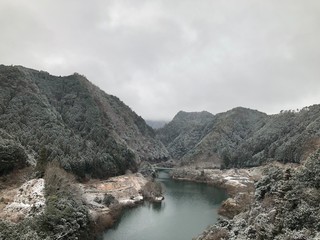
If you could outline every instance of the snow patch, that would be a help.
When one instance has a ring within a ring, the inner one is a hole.
[[[244,176],[238,175],[236,176],[227,176],[223,178],[226,182],[226,184],[234,186],[245,187],[246,187],[246,184],[251,183],[253,183],[249,178]]]
[[[13,199],[13,201],[4,208],[3,211],[10,220],[10,215],[14,215],[17,214],[21,215],[25,217],[33,215],[37,215],[43,212],[45,206],[44,187],[44,179],[40,178],[41,179],[33,179],[23,184],[20,188],[16,189],[16,194]]]

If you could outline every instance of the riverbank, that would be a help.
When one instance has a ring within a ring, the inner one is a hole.
[[[281,165],[277,164],[269,166],[263,173],[264,176],[255,184],[256,188],[253,201],[249,210],[236,215],[232,220],[222,219],[216,224],[210,227],[202,234],[197,237],[196,240],[227,239],[232,240],[261,239],[272,239],[279,240],[283,239],[302,240],[320,240],[319,224],[320,220],[319,200],[320,194],[320,181],[319,177],[320,169],[320,161],[318,152],[299,165],[290,164],[286,165]]]
[[[77,192],[77,197],[81,202],[88,213],[92,230],[92,235],[100,235],[104,230],[113,226],[120,216],[123,209],[128,207],[132,207],[144,201],[144,188],[150,180],[139,173],[131,174],[114,177],[104,180],[93,179],[83,183],[73,182],[69,182]],[[25,219],[32,222],[35,217],[45,214],[47,200],[45,196],[45,186],[46,180],[43,178],[28,179],[25,175],[25,179],[12,185],[11,187],[0,189],[0,219],[13,227],[17,224],[17,227],[21,225]],[[159,201],[163,198],[158,198],[150,199],[149,195],[148,201]]]
[[[261,173],[261,168],[247,169],[230,169],[226,170],[212,169],[199,169],[191,167],[180,167],[182,168],[177,168],[172,171],[171,175],[173,179],[206,183],[213,185],[217,187],[225,189],[230,196],[235,196],[237,192],[247,190],[253,187],[254,181],[258,180]]]
[[[96,226],[96,230],[99,232],[111,227],[119,217],[121,212],[124,208],[134,206],[144,201],[142,193],[142,188],[147,184],[147,179],[139,173],[135,173],[111,178],[103,181],[99,180],[92,180],[86,183],[80,185],[80,187],[85,204],[88,208],[91,217]],[[254,192],[254,182],[261,178],[262,167],[247,169],[231,169],[227,170],[209,169],[198,169],[190,167],[178,168],[173,170],[171,176],[173,180],[188,181],[206,183],[225,190],[229,197],[220,207],[219,214],[224,216],[230,218],[245,210],[251,200]],[[109,206],[105,204],[104,199],[106,195],[110,195],[114,198]]]
[[[91,180],[83,184],[79,184],[85,204],[87,207],[93,223],[94,225],[94,231],[98,234],[108,228],[112,227],[112,226],[120,216],[121,212],[124,208],[133,206],[143,201],[143,197],[141,191],[143,187],[147,182],[147,179],[138,173],[136,174],[129,174],[110,178],[107,180]]]
[[[80,185],[82,196],[90,214],[94,227],[94,232],[98,235],[103,231],[113,226],[115,222],[119,219],[124,209],[129,207],[133,207],[146,201],[151,202],[160,202],[164,199],[162,186],[148,177],[143,176],[140,172],[134,174],[130,173],[125,175],[110,178],[107,180],[92,180],[86,183]]]
[[[86,207],[95,226],[97,231],[100,231],[110,227],[118,218],[123,208],[129,207],[141,203],[144,199],[142,193],[142,189],[148,181],[143,175],[138,173],[134,174],[129,174],[110,178],[107,180],[100,180],[94,179],[84,183],[74,183],[80,190],[81,196]],[[19,186],[16,186],[9,190],[8,189],[1,192],[1,218],[15,223],[19,222],[26,217],[30,217],[41,214],[45,208],[44,187],[44,179],[32,179]],[[225,189],[230,197],[236,200],[235,196],[240,192],[249,193],[253,187],[253,182],[257,179],[260,172],[256,169],[227,170],[207,169],[197,169],[189,167],[187,168],[178,168],[173,170],[172,177],[174,179],[208,183],[217,187]],[[223,205],[229,206],[229,210],[231,205],[235,205],[235,203],[229,199]],[[222,212],[221,215],[229,215]],[[109,200],[104,198],[109,197]]]
[[[165,188],[165,200],[161,203],[150,204],[146,202],[137,207],[125,210],[120,220],[115,227],[107,231],[104,235],[104,239],[124,239],[137,240],[146,239],[159,240],[163,239],[168,240],[172,239],[179,240],[191,239],[199,234],[209,225],[216,223],[218,216],[218,209],[222,201],[226,199],[226,193],[222,190],[207,184],[197,183],[186,181],[176,181],[171,178],[168,170],[159,170],[155,181],[161,183]]]
[[[120,215],[122,210],[127,207],[135,206],[144,200],[142,190],[148,181],[144,176],[139,173],[131,174],[110,178],[107,180],[91,180],[85,183],[73,183],[79,190],[82,201],[87,209],[94,227],[92,234],[98,234],[103,232],[107,228],[111,228]],[[225,189],[230,197],[220,206],[219,214],[231,219],[238,214],[247,211],[254,200],[255,183],[261,179],[265,174],[266,169],[276,166],[283,170],[289,166],[276,163],[269,164],[271,165],[248,169],[231,169],[227,170],[211,169],[204,169],[193,167],[176,168],[172,172],[171,178],[178,180],[200,182],[212,185],[219,188]],[[18,222],[25,217],[31,217],[41,213],[46,206],[43,195],[44,179],[30,179],[23,185],[18,186],[6,193],[2,192],[4,196],[10,196],[10,198],[3,198],[1,209],[7,209],[6,211],[2,211],[3,217],[12,222]],[[28,205],[30,208],[21,211],[22,207]]]
[[[191,167],[182,167],[184,168],[179,168],[172,171],[172,178],[177,180],[192,181],[206,183],[225,190],[229,196],[222,204],[219,210],[219,214],[230,219],[241,212],[246,210],[246,209],[250,204],[252,200],[254,191],[254,182],[260,178],[261,174],[261,168],[245,169],[230,169],[226,170],[212,169],[198,169]]]
[[[255,189],[255,183],[262,179],[262,178],[270,167],[277,167],[281,169],[291,168],[295,168],[296,164],[289,164],[285,165],[277,162],[273,162],[266,165],[262,166],[245,169],[228,169],[224,170],[216,169],[208,169],[191,166],[186,166],[174,169],[171,174],[172,178],[178,180],[199,182],[206,183],[225,190],[229,197],[222,204],[219,210],[219,214],[224,217],[231,219],[238,214],[249,209],[254,199]]]
[[[76,187],[79,187],[83,199],[93,220],[95,220],[99,215],[111,212],[114,207],[114,204],[107,206],[103,201],[105,195],[108,194],[114,197],[113,203],[125,207],[131,205],[141,202],[143,199],[141,192],[142,187],[147,183],[147,179],[138,173],[109,178],[108,180],[91,180],[86,183],[75,183]],[[20,186],[0,191],[0,197],[1,201],[0,208],[1,209],[0,218],[6,220],[16,223],[27,217],[42,213],[45,206],[44,188],[45,184],[45,180],[42,177],[37,179],[32,179],[27,181]]]

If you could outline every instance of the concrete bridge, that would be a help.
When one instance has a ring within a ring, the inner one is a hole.
[[[154,167],[155,172],[155,176],[159,179],[169,179],[170,177],[170,171],[174,169],[175,168],[159,167]]]
[[[155,171],[164,170],[173,170],[174,168],[158,167],[154,167]]]

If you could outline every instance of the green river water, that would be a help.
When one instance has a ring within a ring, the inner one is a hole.
[[[135,208],[127,209],[118,222],[113,228],[104,233],[103,240],[190,240],[205,230],[208,225],[214,224],[217,220],[218,215],[217,211],[222,201],[226,199],[227,195],[224,191],[205,184],[182,181],[177,181],[170,179],[167,171],[161,170],[156,180],[163,183],[165,187],[165,200],[161,203],[145,203]]]

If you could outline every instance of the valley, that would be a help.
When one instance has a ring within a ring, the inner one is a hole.
[[[208,209],[215,208],[211,215],[206,215],[206,220],[199,225],[200,229],[190,231],[189,237],[199,240],[241,239],[320,239],[319,217],[320,181],[320,105],[309,106],[295,111],[289,110],[271,115],[247,108],[239,107],[215,115],[208,112],[178,112],[171,122],[152,123],[162,127],[154,129],[119,99],[102,91],[79,73],[63,77],[19,66],[0,66],[0,239],[6,240],[17,239],[94,239],[98,236],[108,239],[126,239],[134,228],[135,221],[151,221],[158,233],[153,230],[145,233],[146,240],[155,233],[161,240],[167,237],[162,234],[170,222],[165,216],[181,211],[193,221],[184,224],[191,229],[192,222],[197,222]],[[171,169],[169,173],[157,169],[162,167]],[[181,188],[187,190],[175,197]],[[200,207],[189,211],[198,202]],[[184,239],[187,235],[182,235],[174,239]],[[142,240],[143,233],[135,238]],[[180,210],[179,204],[186,207]],[[153,214],[148,220],[148,214]]]

